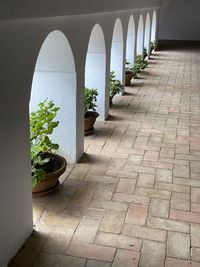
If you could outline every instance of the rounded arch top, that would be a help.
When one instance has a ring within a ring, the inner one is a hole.
[[[45,39],[42,45],[37,58],[35,69],[35,71],[42,71],[55,72],[53,71],[59,72],[57,71],[64,72],[76,72],[75,67],[75,63],[73,53],[69,42],[67,38],[63,32],[59,30],[55,30],[51,32],[50,32]]]
[[[117,18],[115,22],[113,32],[113,36],[112,41],[115,42],[123,42],[123,30],[122,23],[120,18]]]
[[[149,27],[151,23],[149,11],[146,16],[146,18],[145,27]]]
[[[91,32],[89,41],[88,46],[88,52],[93,53],[105,53],[106,50],[105,45],[105,40],[104,33],[102,28],[99,24],[95,24]]]
[[[142,13],[139,18],[138,27],[138,33],[141,32],[143,32],[144,28],[144,21]]]
[[[135,22],[134,17],[132,14],[129,19],[128,26],[128,35],[135,35]]]
[[[155,9],[153,12],[152,23],[156,23],[157,19],[157,13]]]

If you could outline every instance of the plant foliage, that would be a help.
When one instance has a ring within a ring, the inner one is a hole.
[[[136,65],[141,69],[139,70],[144,70],[145,69],[147,65],[147,61],[144,60],[142,55],[137,55],[136,58]]]
[[[40,108],[36,111],[30,113],[30,133],[31,149],[32,181],[32,186],[35,187],[38,183],[40,181],[45,177],[46,173],[42,166],[43,165],[49,162],[49,157],[48,159],[44,154],[51,153],[59,148],[59,145],[52,142],[49,137],[53,132],[54,129],[58,126],[59,122],[54,120],[56,116],[58,111],[60,108],[55,106],[55,104],[51,101],[47,102],[47,98],[37,106]]]
[[[119,79],[118,81],[116,78],[115,72],[113,71],[111,71],[110,74],[110,96],[113,97],[117,94],[119,94],[123,89],[124,88]]]
[[[143,52],[143,57],[144,59],[149,56],[148,55],[147,49],[148,48],[144,47]]]
[[[136,63],[132,65],[126,60],[126,74],[131,74],[135,77],[141,72],[140,65],[139,65]]]
[[[96,110],[97,104],[96,106],[97,98],[98,94],[97,89],[91,88],[86,88],[85,86],[84,91],[84,99],[85,113],[90,110],[96,111]]]

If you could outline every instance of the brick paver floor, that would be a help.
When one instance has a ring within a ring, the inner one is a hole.
[[[59,191],[43,198],[34,199],[34,215],[35,231],[15,258],[10,266],[19,267],[134,267],[200,267],[200,261],[200,49],[193,47],[187,48],[174,48],[157,52],[153,55],[147,68],[134,83],[134,85],[126,88],[126,94],[121,97],[115,97],[108,121],[104,123],[98,121],[95,134],[85,139],[85,154],[78,164],[68,166],[67,172],[62,178]]]

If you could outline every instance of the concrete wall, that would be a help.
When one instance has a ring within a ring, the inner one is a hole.
[[[159,28],[159,34],[158,39],[169,40],[200,40],[200,17],[199,13],[200,7],[200,0],[174,0],[168,1],[170,0],[163,0],[163,9],[161,10]],[[165,5],[165,1],[166,1],[170,2]]]
[[[117,10],[119,11],[136,9],[149,8],[147,7],[155,8],[160,7],[160,0],[108,0],[83,0],[85,1],[79,0],[43,0],[34,0],[36,1],[28,0],[0,0],[0,19],[26,18],[43,17],[48,17],[57,16],[85,14],[97,13],[114,12]]]
[[[83,153],[84,136],[83,138],[83,119],[84,115],[83,98],[83,89],[85,81],[85,67],[86,57],[90,35],[95,24],[99,24],[102,28],[105,39],[106,61],[106,86],[109,82],[110,62],[113,30],[117,17],[122,21],[124,47],[126,47],[127,32],[130,15],[134,15],[136,28],[137,33],[138,21],[141,13],[146,18],[147,12],[149,12],[152,20],[152,15],[155,8],[150,7],[142,10],[115,11],[117,12],[75,16],[31,19],[5,20],[0,22],[0,34],[1,38],[0,47],[0,82],[1,86],[0,95],[1,102],[0,109],[1,133],[0,143],[1,151],[1,159],[0,202],[1,219],[0,226],[0,266],[5,267],[10,258],[14,256],[17,251],[21,247],[32,231],[32,205],[31,184],[29,130],[29,103],[35,67],[39,53],[43,43],[51,31],[60,30],[66,37],[72,50],[74,58],[76,74],[76,92],[75,96],[76,108],[75,129],[77,145],[75,155],[77,161]],[[125,48],[124,50],[123,61],[125,60]],[[2,1],[1,7],[6,2]],[[9,7],[11,0],[7,2]],[[156,1],[147,1],[153,3]],[[23,1],[15,1],[18,3]]]

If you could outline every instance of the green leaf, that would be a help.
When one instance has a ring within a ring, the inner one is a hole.
[[[84,91],[84,100],[85,112],[88,112],[86,111],[91,110],[96,111],[95,107],[96,108],[97,107],[96,104],[98,94],[97,89],[91,88],[86,88],[85,86]]]
[[[55,105],[52,101],[48,101],[46,98],[43,102],[39,103],[37,111],[30,113],[30,130],[31,152],[32,176],[32,185],[34,186],[46,175],[45,171],[41,167],[43,164],[48,163],[49,159],[45,157],[45,153],[51,153],[53,149],[56,151],[59,147],[59,145],[53,143],[50,139],[50,137],[56,127],[58,126],[59,122],[53,120],[55,119],[60,108],[55,106]]]

